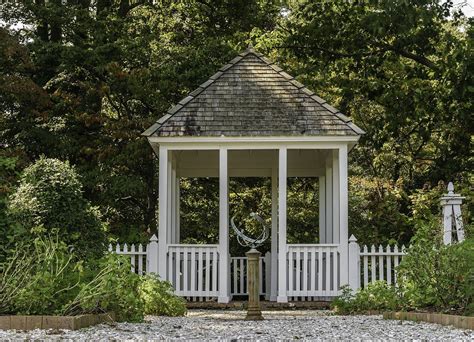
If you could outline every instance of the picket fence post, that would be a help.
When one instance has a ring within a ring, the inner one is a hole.
[[[158,274],[158,240],[155,234],[153,234],[147,247],[146,251],[146,255],[147,261],[146,259],[147,267],[147,273],[151,273]]]
[[[360,248],[354,235],[349,238],[349,258],[348,262],[349,268],[349,286],[354,292],[360,288]]]

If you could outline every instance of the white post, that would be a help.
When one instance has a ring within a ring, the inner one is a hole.
[[[333,159],[332,157],[333,165],[333,180],[332,178],[333,186],[332,190],[333,196],[333,206],[332,210],[333,214],[333,231],[332,229],[333,237],[333,243],[338,243],[342,242],[345,238],[340,235],[340,202],[341,198],[340,179],[341,177],[340,166],[341,157],[340,159],[341,149],[337,150],[333,150]],[[347,236],[346,241],[347,241]]]
[[[170,232],[169,237],[170,243],[176,243],[176,176],[175,161],[174,156],[172,158],[171,167],[169,187],[170,192],[169,210]]]
[[[286,243],[287,235],[286,227],[287,221],[287,147],[280,147],[279,152],[279,180],[278,184],[279,198],[279,220],[278,256],[278,291],[277,302],[285,303],[288,302],[287,293],[287,274],[288,270],[287,259],[287,241]]]
[[[325,243],[333,243],[333,199],[332,201],[333,195],[333,185],[332,178],[333,180],[332,165],[332,153],[330,153],[326,161],[326,172],[325,181],[326,179],[325,189],[326,197],[325,195],[326,203],[325,207],[326,209],[326,238]]]
[[[444,229],[443,240],[445,245],[452,243],[453,219],[456,230],[456,234],[458,242],[464,241],[464,230],[462,217],[461,212],[462,199],[466,198],[454,193],[454,186],[452,182],[449,182],[448,187],[448,193],[441,198],[440,202],[443,208],[443,223]]]
[[[153,234],[147,247],[146,254],[146,268],[147,266],[146,272],[149,273],[159,274],[159,251],[158,241],[157,236]]]
[[[218,303],[227,303],[230,301],[229,262],[229,230],[228,201],[228,153],[227,149],[221,147],[219,151],[219,292]]]
[[[159,151],[159,233],[158,231],[159,237],[158,241],[159,247],[158,251],[159,255],[158,260],[158,274],[162,280],[167,280],[166,274],[167,256],[167,221],[168,223],[167,215],[168,211],[167,206],[168,198],[167,200],[168,188],[167,182],[168,178],[168,152],[167,148],[160,146]]]
[[[338,211],[339,217],[338,221],[339,225],[339,230],[340,258],[340,281],[341,285],[348,284],[349,267],[348,262],[348,189],[348,167],[347,156],[348,152],[347,145],[344,145],[339,148],[338,165],[339,183],[338,181],[339,195],[338,197],[339,201]]]
[[[358,290],[360,286],[360,248],[354,235],[349,238],[349,264],[348,262],[349,268],[349,276],[348,283],[351,289],[354,291]]]
[[[275,162],[272,169],[272,174],[271,185],[272,189],[271,200],[271,263],[271,270],[270,275],[271,279],[270,286],[270,301],[277,301],[278,278],[278,274],[277,270],[278,266],[278,164],[279,163]],[[267,291],[269,290],[267,287]]]
[[[172,243],[173,236],[172,227],[172,172],[172,157],[173,155],[171,151],[168,151],[168,158],[167,181],[167,244]],[[169,269],[168,272],[170,272]]]
[[[319,194],[319,243],[326,243],[326,205],[325,207],[326,201],[326,181],[325,176],[321,176],[318,178]]]
[[[176,190],[175,197],[175,201],[176,199],[175,206],[175,243],[180,243],[180,179],[176,169],[176,179],[175,192]],[[177,169],[177,164],[176,167]]]

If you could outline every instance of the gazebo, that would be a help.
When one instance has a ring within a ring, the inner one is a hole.
[[[159,191],[158,276],[171,281],[178,295],[199,298],[217,298],[221,304],[231,301],[231,257],[229,253],[229,177],[271,177],[272,190],[271,237],[271,255],[265,262],[268,299],[283,302],[300,298],[322,299],[338,295],[340,286],[349,283],[348,221],[348,154],[364,132],[340,112],[255,50],[250,48],[232,60],[172,108],[144,133],[159,159]],[[180,245],[180,208],[179,177],[219,177],[219,243],[215,245]],[[287,177],[319,177],[319,244],[287,244]]]

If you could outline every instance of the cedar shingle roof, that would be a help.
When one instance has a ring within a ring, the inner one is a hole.
[[[316,136],[326,135],[351,136],[364,134],[363,130],[358,127],[348,118],[260,54],[250,48],[225,65],[214,75],[171,109],[153,125],[144,132],[144,136],[170,137],[175,136]]]

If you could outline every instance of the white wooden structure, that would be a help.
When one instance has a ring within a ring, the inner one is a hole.
[[[159,159],[159,201],[158,262],[156,268],[150,264],[149,272],[157,272],[162,279],[171,280],[179,295],[204,298],[216,297],[220,303],[229,302],[233,294],[245,292],[237,283],[245,281],[230,275],[238,269],[243,273],[245,261],[229,255],[229,177],[270,177],[272,183],[271,252],[262,263],[266,268],[265,293],[270,301],[286,302],[290,299],[307,298],[321,299],[338,295],[340,286],[349,282],[348,199],[348,153],[356,144],[363,132],[345,116],[254,50],[249,49],[237,57],[169,111],[144,133]],[[180,214],[179,177],[219,177],[219,243],[215,245],[180,245]],[[317,177],[319,181],[319,244],[287,244],[287,177]]]
[[[444,196],[442,197],[440,202],[443,209],[443,228],[444,226],[443,238],[444,244],[451,244],[453,235],[454,231],[456,234],[457,241],[460,242],[464,240],[464,230],[462,217],[461,210],[461,205],[464,198],[458,194],[454,194],[454,186],[452,182],[449,182],[447,190],[449,192]]]

